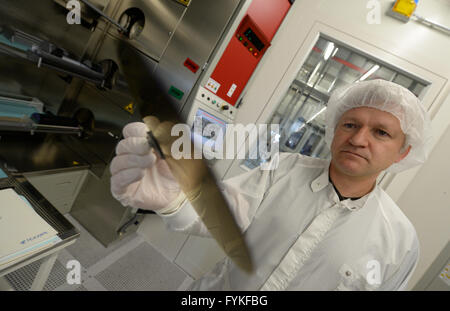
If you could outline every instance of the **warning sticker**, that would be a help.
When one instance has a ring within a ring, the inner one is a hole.
[[[186,6],[188,6],[190,2],[190,0],[175,0],[178,2]]]
[[[229,90],[227,94],[228,97],[232,97],[233,94],[237,87],[237,86],[236,84],[232,84],[232,85]]]

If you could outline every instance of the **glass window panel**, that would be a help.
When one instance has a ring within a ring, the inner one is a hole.
[[[426,86],[420,83],[415,83],[417,84],[413,87],[412,92],[418,97],[419,97],[425,87]]]
[[[378,71],[374,73],[374,79],[383,79],[391,82],[395,75],[395,72],[392,70],[386,67],[382,66]]]
[[[338,47],[338,50],[336,54],[335,53],[335,58],[341,59],[344,60],[348,60],[350,56],[352,53],[351,51],[347,49],[342,47]]]
[[[349,61],[352,65],[356,67],[361,68],[365,65],[366,61],[366,58],[363,56],[359,55],[355,53],[353,53],[350,58]]]
[[[413,80],[412,79],[405,76],[401,74],[398,74],[393,81],[393,82],[403,86],[409,89],[411,86],[413,82]]]

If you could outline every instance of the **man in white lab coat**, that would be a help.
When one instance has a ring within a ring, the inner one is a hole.
[[[254,274],[248,275],[227,258],[218,263],[214,269],[192,284],[191,289],[210,290],[404,290],[415,268],[419,255],[419,243],[414,227],[396,204],[375,182],[382,171],[398,172],[424,162],[426,158],[430,139],[429,120],[418,99],[406,89],[393,83],[381,80],[374,80],[354,84],[332,93],[326,112],[327,125],[325,138],[331,151],[331,160],[312,158],[298,154],[280,153],[278,167],[273,170],[261,170],[257,168],[223,182],[222,189],[245,236],[256,268]],[[124,128],[124,139],[117,145],[117,155],[111,163],[111,188],[113,196],[125,205],[154,211],[161,216],[170,229],[208,237],[208,232],[176,183],[165,162],[150,152],[146,138],[147,127],[142,123],[131,123]]]

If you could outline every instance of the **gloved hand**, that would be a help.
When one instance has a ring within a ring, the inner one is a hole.
[[[147,140],[147,134],[148,128],[143,122],[134,122],[125,126],[123,130],[124,139],[120,141],[116,148],[116,155],[111,163],[110,170],[112,175],[111,180],[111,190],[113,197],[117,199],[123,205],[163,213],[175,207],[174,205],[179,205],[184,197],[177,182],[174,178],[165,160],[158,158],[155,153],[150,147]]]

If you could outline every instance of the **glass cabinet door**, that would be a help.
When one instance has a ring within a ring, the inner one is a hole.
[[[330,151],[324,142],[325,130],[325,122],[324,115],[331,92],[337,88],[361,81],[376,79],[382,79],[394,82],[407,88],[419,97],[427,85],[410,76],[398,71],[393,66],[388,66],[357,51],[341,45],[331,40],[320,37],[310,53],[273,114],[266,123],[280,125],[280,135],[268,135],[268,139],[277,140],[281,152],[297,152],[307,156],[322,158],[330,158]],[[257,167],[263,162],[260,158],[256,159],[247,158],[241,163],[245,168],[250,169]]]

